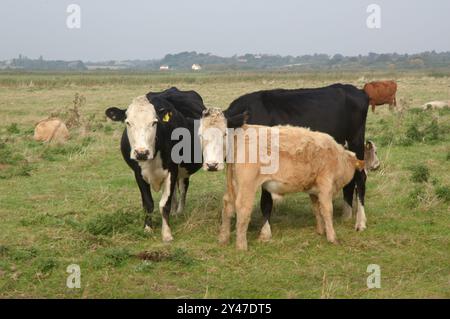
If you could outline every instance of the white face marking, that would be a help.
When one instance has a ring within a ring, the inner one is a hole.
[[[155,142],[158,118],[154,107],[145,96],[141,96],[134,99],[132,103],[128,108],[126,112],[126,118],[125,122],[127,126],[127,133],[131,148],[130,158],[136,160],[148,160],[153,158],[155,153]]]
[[[199,132],[201,143],[203,158],[203,169],[212,171],[223,170],[224,168],[224,160],[226,156],[227,134],[227,122],[225,117],[221,111],[215,109],[211,109],[212,114],[205,115],[200,121]]]
[[[364,157],[365,163],[365,169],[368,170],[375,170],[379,168],[380,164],[379,157],[378,159],[377,152],[377,148],[376,146],[373,142],[369,141],[366,144],[365,149],[365,153]]]

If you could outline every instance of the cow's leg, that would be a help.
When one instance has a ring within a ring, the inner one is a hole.
[[[363,231],[366,227],[366,218],[364,206],[365,204],[365,191],[366,175],[365,171],[356,170],[354,177],[354,181],[355,181],[358,200],[358,206],[356,216],[356,220],[355,229],[358,231]],[[356,139],[349,144],[349,149],[354,152],[355,152],[358,159],[364,159],[364,134],[359,134]]]
[[[180,214],[184,211],[186,200],[187,192],[189,185],[189,178],[182,178],[178,180],[179,199],[178,206],[176,213],[176,214]]]
[[[169,217],[171,209],[171,203],[173,194],[175,191],[176,182],[177,178],[177,173],[175,169],[169,172],[164,183],[161,199],[159,204],[160,210],[162,217],[162,231],[161,229],[162,237],[163,242],[169,242],[173,240],[169,224]]]
[[[256,193],[256,189],[254,184],[249,185],[245,184],[246,185],[238,185],[238,192],[236,198],[236,212],[237,216],[236,227],[236,246],[238,250],[247,250],[247,231],[251,216],[254,200]],[[251,181],[252,183],[255,181]]]
[[[154,207],[154,203],[152,198],[150,186],[143,178],[140,171],[139,172],[135,172],[135,178],[139,188],[141,194],[142,204],[144,209],[146,213],[147,214],[145,219],[144,226],[145,231],[151,232],[152,230],[152,222],[151,218]]]
[[[231,229],[231,220],[234,214],[235,210],[235,200],[233,194],[228,189],[223,198],[222,220],[220,228],[219,236],[218,240],[221,245],[225,245],[229,243],[230,239]]]
[[[343,198],[344,196],[343,211],[342,217],[344,220],[348,220],[352,218],[352,213],[353,209],[352,208],[353,202],[353,198],[355,191],[355,180],[353,177],[352,181],[343,188]]]
[[[330,242],[336,244],[338,243],[334,229],[333,224],[333,211],[332,196],[331,192],[320,192],[318,198],[320,209],[320,213],[322,217],[324,222],[327,239]]]
[[[178,180],[175,185],[174,192],[172,193],[171,204],[171,208],[170,212],[171,214],[176,215],[177,210],[178,206],[177,192],[178,188],[177,186],[178,184]]]
[[[222,222],[220,228],[219,237],[218,239],[220,244],[224,245],[229,243],[230,239],[231,227],[231,220],[235,212],[236,206],[235,208],[236,195],[235,182],[233,174],[233,165],[229,164],[226,168],[227,185],[225,193],[223,197]]]
[[[355,174],[357,194],[358,194],[358,207],[356,217],[356,222],[355,227],[356,231],[362,231],[366,229],[367,228],[366,224],[367,220],[365,213],[365,207],[364,209],[365,201],[365,185],[366,179],[367,177],[365,172],[363,171],[357,171]]]
[[[263,214],[263,226],[260,233],[259,240],[265,242],[263,241],[268,241],[272,238],[270,222],[271,213],[273,206],[273,200],[271,195],[272,194],[267,191],[268,190],[262,189],[260,205],[262,214]]]
[[[325,233],[324,222],[320,212],[320,204],[317,196],[312,194],[310,194],[310,197],[312,204],[313,211],[315,215],[316,219],[316,230],[319,235],[323,235]]]

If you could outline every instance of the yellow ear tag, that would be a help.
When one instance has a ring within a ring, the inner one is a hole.
[[[162,122],[169,122],[170,118],[172,114],[173,113],[169,112],[165,114],[162,120],[164,121]]]

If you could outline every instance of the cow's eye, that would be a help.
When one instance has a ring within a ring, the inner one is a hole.
[[[131,123],[129,121],[125,121],[125,122],[127,126],[131,126]]]
[[[157,125],[157,121],[154,121],[152,124],[152,126],[156,126]]]

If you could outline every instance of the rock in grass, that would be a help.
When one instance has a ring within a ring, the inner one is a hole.
[[[48,118],[50,119],[43,120],[38,123],[35,128],[34,134],[34,138],[36,141],[64,143],[69,139],[70,135],[68,130],[66,126],[63,121],[57,118]]]

